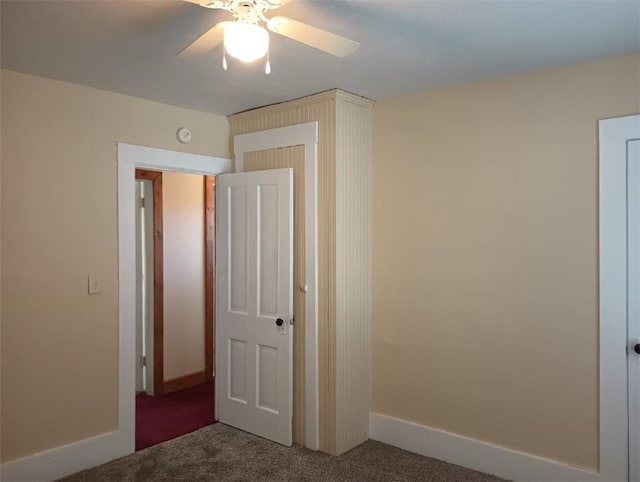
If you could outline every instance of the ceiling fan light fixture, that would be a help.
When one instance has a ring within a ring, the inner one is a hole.
[[[224,48],[229,55],[245,63],[250,63],[265,56],[269,47],[269,34],[264,28],[256,24],[239,21],[236,21],[227,26],[224,31]]]

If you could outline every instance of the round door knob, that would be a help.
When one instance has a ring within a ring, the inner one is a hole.
[[[634,351],[638,354],[640,355],[640,343],[637,343],[634,347]]]
[[[284,323],[283,319],[279,318],[277,319],[276,320],[276,325],[279,326],[279,327],[283,325]]]

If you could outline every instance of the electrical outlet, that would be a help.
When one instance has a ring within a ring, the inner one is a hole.
[[[88,277],[88,293],[91,294],[98,294],[102,293],[100,282],[96,276],[90,274]]]

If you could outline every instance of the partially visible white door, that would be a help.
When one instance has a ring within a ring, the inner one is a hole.
[[[216,179],[216,291],[217,295],[216,342],[216,408],[219,421],[288,446],[292,445],[292,382],[293,378],[292,355],[293,326],[291,317],[293,312],[293,169],[273,170],[221,175]]]
[[[153,309],[154,305],[153,292],[153,283],[154,277],[153,262],[153,186],[150,180],[136,180],[135,185],[136,207],[135,215],[136,237],[136,379],[136,392],[143,392],[154,396],[153,365],[154,358],[153,347]]]
[[[640,480],[640,355],[635,352],[640,339],[640,114],[599,120],[599,308],[600,406],[600,474],[603,480]]]
[[[136,244],[136,325],[135,333],[136,339],[136,360],[135,385],[137,393],[144,391],[144,369],[142,364],[144,349],[144,322],[143,309],[144,305],[143,300],[143,258],[142,254],[144,249],[143,242],[143,228],[142,207],[140,201],[142,198],[142,181],[136,180],[135,185],[136,206],[135,213],[135,222],[136,230],[135,234]]]
[[[628,142],[627,147],[627,214],[628,252],[627,256],[628,270],[628,326],[628,385],[629,407],[629,468],[631,481],[640,481],[640,139]]]

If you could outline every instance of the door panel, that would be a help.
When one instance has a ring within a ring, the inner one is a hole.
[[[293,314],[292,300],[293,264],[293,174],[291,169],[274,170],[224,175],[217,177],[216,269],[217,289],[217,350],[216,405],[220,421],[286,445],[292,444],[292,344],[293,326],[288,324]]]
[[[234,186],[229,188],[229,219],[230,245],[234,248],[229,250],[229,281],[230,305],[228,309],[234,313],[246,315],[248,313],[247,306],[247,293],[248,287],[247,264],[247,190],[246,186]]]
[[[257,406],[261,409],[269,411],[276,414],[279,413],[277,388],[278,356],[278,348],[262,345],[257,345],[257,378],[256,383],[257,387]]]
[[[278,278],[278,239],[277,224],[271,221],[277,219],[278,195],[278,187],[273,185],[259,186],[258,221],[259,230],[258,235],[259,240],[258,267],[258,313],[260,317],[277,318],[278,285],[272,281]]]
[[[241,403],[247,404],[247,389],[246,342],[229,338],[229,353],[228,378],[229,382],[228,393],[231,399]]]

